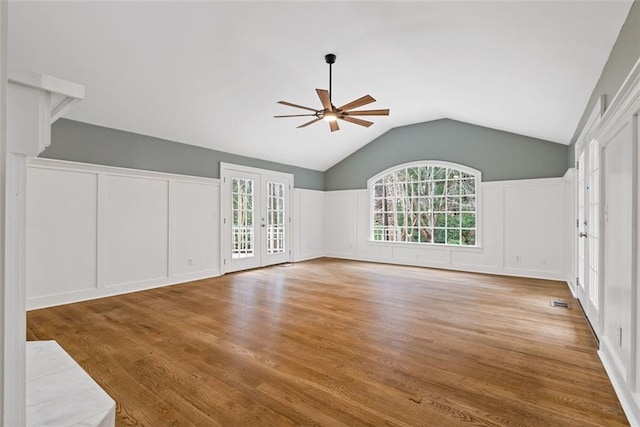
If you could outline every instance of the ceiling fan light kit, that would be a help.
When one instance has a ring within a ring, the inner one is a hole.
[[[325,61],[329,66],[329,90],[321,89],[315,89],[322,104],[323,109],[316,109],[295,104],[284,101],[278,101],[279,104],[311,111],[314,113],[306,114],[284,115],[274,116],[274,118],[301,117],[314,117],[313,119],[297,127],[302,128],[322,120],[328,121],[331,132],[340,130],[337,120],[341,120],[365,127],[370,127],[374,122],[361,119],[353,116],[389,116],[389,109],[365,110],[353,110],[376,101],[372,96],[366,95],[362,97],[336,108],[332,101],[332,66],[336,60],[336,54],[328,53],[325,57]]]

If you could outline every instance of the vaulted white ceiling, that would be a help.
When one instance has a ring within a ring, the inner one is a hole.
[[[105,2],[20,2],[9,4],[9,55],[11,63],[86,85],[86,99],[68,115],[71,119],[219,150],[323,171],[391,128],[446,117],[568,145],[629,10],[631,1],[509,2]],[[333,70],[333,101],[338,106],[368,93],[379,101],[366,108],[391,108],[390,117],[375,117],[371,129],[341,122],[341,130],[331,134],[325,122],[296,130],[305,119],[273,119],[272,115],[305,113],[275,103],[279,100],[320,108],[314,88],[328,88],[328,69],[323,56],[331,52],[338,55]]]

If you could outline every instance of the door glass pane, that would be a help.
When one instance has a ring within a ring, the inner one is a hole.
[[[232,178],[232,259],[248,258],[254,256],[254,231],[253,222],[254,213],[253,209],[254,203],[254,195],[253,193],[254,183],[252,179]]]
[[[279,254],[285,252],[285,197],[284,184],[273,182],[267,182],[267,254]]]
[[[586,173],[586,166],[584,163],[585,157],[584,152],[579,155],[578,163],[580,166],[578,170],[578,218],[579,218],[577,231],[581,233],[584,229],[585,211],[585,203],[586,181],[585,177]],[[586,261],[585,259],[586,255],[586,239],[582,238],[578,238],[578,281],[580,286],[585,289],[585,269]]]
[[[589,163],[589,217],[588,221],[589,227],[589,297],[594,306],[598,309],[599,301],[599,250],[600,196],[599,187],[600,183],[599,166],[600,148],[597,140],[593,140],[590,144]]]

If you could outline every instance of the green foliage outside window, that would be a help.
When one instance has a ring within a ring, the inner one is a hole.
[[[477,208],[477,176],[451,167],[426,165],[399,168],[381,177],[374,182],[372,188],[373,218],[373,239],[380,241],[392,241],[472,246],[476,246]]]

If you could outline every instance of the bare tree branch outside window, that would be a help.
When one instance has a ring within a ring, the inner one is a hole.
[[[472,246],[476,246],[477,188],[477,176],[451,167],[430,165],[403,167],[390,172],[375,181],[372,188],[373,214],[373,239],[380,241],[393,241]]]

